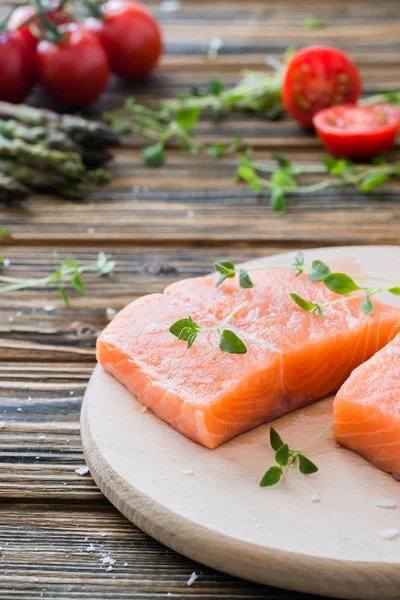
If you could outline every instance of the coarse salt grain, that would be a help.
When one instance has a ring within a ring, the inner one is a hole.
[[[106,570],[108,572],[113,571],[114,569],[111,565],[107,567]]]
[[[6,425],[7,424],[3,421],[0,421],[0,429],[4,428]]]
[[[107,308],[106,309],[106,316],[110,318],[113,318],[116,314],[117,311],[114,309],[109,307]]]
[[[87,466],[83,466],[76,469],[75,468],[75,472],[79,475],[85,475],[89,472],[89,468]]]
[[[321,497],[319,493],[318,492],[314,492],[311,498],[311,500],[313,503],[317,503],[321,501]]]
[[[147,413],[148,412],[148,408],[145,406],[144,405],[141,409],[142,414],[143,413]]]
[[[3,264],[5,267],[9,267],[11,264],[11,260],[8,258],[4,258],[3,260]]]
[[[90,544],[86,549],[87,552],[94,552],[95,550],[95,546],[92,544]]]
[[[396,508],[396,504],[395,504],[394,500],[390,499],[378,499],[375,501],[375,505],[380,508]]]
[[[87,229],[87,233],[90,234],[94,234],[95,232],[95,228],[91,227],[88,227]]]
[[[189,469],[183,469],[182,472],[185,476],[194,475],[194,470],[191,468],[187,468]]]
[[[193,572],[189,578],[187,582],[187,585],[190,586],[198,579],[198,574],[197,576],[196,572]]]
[[[398,529],[392,528],[394,529],[389,529],[377,531],[376,532],[378,536],[385,540],[391,540],[397,537],[400,533]]]
[[[100,557],[100,562],[105,565],[114,565],[116,562],[117,561],[110,556],[105,556],[101,558]]]
[[[50,312],[54,311],[56,307],[54,305],[48,304],[50,305],[45,305],[43,308],[44,311],[46,312]]]

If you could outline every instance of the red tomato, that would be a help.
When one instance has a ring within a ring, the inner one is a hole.
[[[313,123],[322,142],[331,153],[338,156],[352,158],[367,158],[388,150],[394,143],[400,124],[400,111],[392,105],[384,104],[378,104],[364,107],[349,105],[343,105],[331,107],[319,112],[313,119]]]
[[[42,31],[42,27],[38,19],[29,20],[36,14],[36,9],[30,5],[24,5],[16,8],[12,13],[7,24],[8,31],[15,31],[19,30],[20,34],[24,40],[29,51],[33,56],[39,39],[34,34],[35,28],[38,32]],[[59,6],[58,2],[53,1],[49,4],[55,9],[46,13],[47,18],[53,23],[59,25],[67,23],[69,20],[66,12],[62,9],[56,8]]]
[[[88,18],[85,24],[90,30],[94,32],[104,47],[109,58],[112,71],[119,76],[125,78],[141,78],[145,76],[155,67],[162,52],[162,42],[161,33],[157,23],[150,13],[139,3],[128,0],[109,0],[103,6],[103,20]]]
[[[319,46],[312,46],[295,52],[288,62],[283,79],[282,97],[285,108],[291,114],[294,119],[303,125],[312,126],[312,118],[318,111],[333,105],[348,103],[356,103],[360,95],[362,82],[357,68],[343,52],[334,48]]]
[[[68,24],[59,28],[60,33],[65,37],[61,42],[52,42],[45,40],[40,41],[37,47],[35,69],[38,78],[44,89],[56,100],[72,108],[84,108],[93,103],[106,88],[110,71],[106,53],[96,37],[82,26],[77,24]]]
[[[25,43],[19,32],[12,33],[8,32],[0,33],[0,100],[15,103],[19,103],[23,101],[29,93],[33,84],[33,80],[32,63],[27,53]]]

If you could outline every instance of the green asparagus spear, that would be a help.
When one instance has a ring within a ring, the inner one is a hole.
[[[31,127],[38,126],[52,125],[72,137],[75,142],[80,144],[85,147],[94,148],[116,146],[120,144],[118,136],[113,129],[104,123],[97,121],[93,121],[76,116],[68,115],[60,115],[49,110],[31,107],[23,104],[19,105],[10,104],[5,102],[0,102],[0,118],[5,119],[12,119]]]
[[[56,150],[51,150],[40,144],[31,145],[19,139],[13,140],[0,136],[0,158],[13,159],[19,163],[34,167],[51,169],[55,172],[71,178],[80,179],[85,170],[85,168],[78,153],[69,153]]]
[[[9,203],[15,200],[20,200],[26,197],[29,193],[29,189],[13,178],[0,173],[0,201]]]
[[[67,183],[67,179],[61,175],[51,171],[42,171],[38,169],[24,165],[19,164],[13,161],[4,160],[0,160],[0,172],[35,190],[50,190],[55,187]]]
[[[49,126],[39,126],[29,127],[14,120],[8,120],[0,120],[0,134],[9,139],[19,139],[31,144],[35,144],[40,143],[50,149],[54,149],[66,152],[78,152],[80,147],[64,132]]]

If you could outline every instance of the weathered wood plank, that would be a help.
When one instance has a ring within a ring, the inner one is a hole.
[[[0,566],[0,599],[23,598],[31,600],[41,597],[69,600],[73,598],[90,598],[118,600],[177,597],[183,600],[194,597],[235,599],[256,598],[268,598],[272,600],[306,599],[303,595],[257,586],[214,571],[175,554],[148,537],[123,518],[117,511],[107,504],[103,506],[83,505],[61,505],[49,504],[0,504],[2,548]],[[107,571],[101,560],[106,555],[116,561],[112,570]],[[187,582],[192,572],[197,572],[198,578],[192,587],[188,587]]]

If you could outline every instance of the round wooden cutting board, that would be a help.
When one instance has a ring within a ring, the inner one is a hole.
[[[309,456],[319,465],[319,472],[311,476],[301,475],[295,467],[289,471],[283,483],[273,488],[260,489],[258,483],[265,470],[275,462],[269,444],[269,428],[267,424],[234,439],[215,450],[208,450],[188,440],[150,412],[143,412],[140,403],[121,385],[97,366],[89,384],[82,409],[82,439],[86,460],[95,481],[107,498],[130,520],[150,535],[176,551],[216,569],[257,582],[305,592],[349,599],[398,599],[400,595],[400,535],[390,540],[384,539],[376,532],[400,528],[400,484],[349,450],[337,446],[330,432],[310,449]],[[354,274],[400,278],[400,246],[329,248],[305,251],[306,263],[318,257],[335,269]],[[331,398],[325,400],[285,416],[273,423],[292,448],[299,448],[332,421]],[[255,261],[251,264],[290,264],[294,252]],[[380,508],[375,503],[383,499],[394,500],[397,508]],[[400,298],[388,295],[383,299],[400,307]]]

